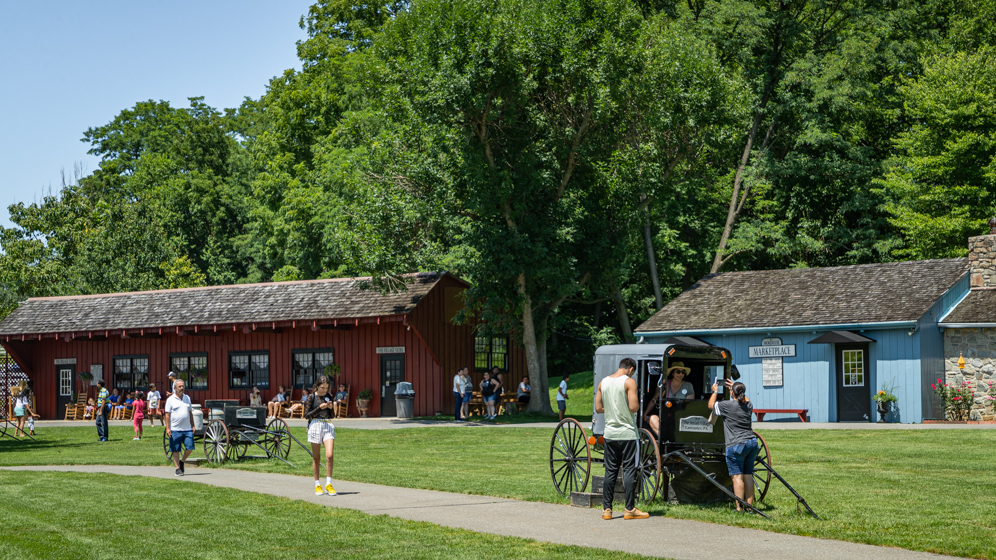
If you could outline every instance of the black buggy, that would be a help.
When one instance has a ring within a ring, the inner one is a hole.
[[[638,362],[635,376],[641,405],[636,419],[639,431],[638,454],[638,500],[648,504],[659,498],[679,503],[707,503],[728,500],[740,501],[732,492],[732,480],[725,463],[725,444],[721,416],[711,423],[707,401],[714,381],[725,398],[724,380],[740,378],[729,351],[721,347],[702,345],[640,344],[602,346],[596,352],[594,362],[594,391],[603,379],[616,371],[621,360],[628,357]],[[555,487],[561,495],[570,497],[575,505],[590,505],[590,499],[600,500],[600,494],[586,493],[592,466],[602,464],[604,415],[595,412],[592,392],[592,428],[587,432],[578,421],[568,418],[558,424],[551,441],[550,470]],[[756,433],[760,448],[755,464],[755,503],[760,504],[767,494],[773,477],[785,485],[810,514],[816,515],[801,496],[773,469],[770,451],[763,437]],[[693,385],[695,399],[665,399],[666,371],[678,361],[691,370],[684,379]],[[659,394],[651,413],[660,417],[660,434],[654,434],[642,417],[655,394]],[[766,517],[763,513],[741,501],[741,505]]]
[[[293,439],[286,422],[280,418],[272,418],[267,421],[265,407],[240,406],[236,400],[206,400],[202,410],[205,416],[202,428],[194,431],[195,442],[200,441],[208,462],[220,464],[231,458],[241,460],[247,458],[276,458],[290,465],[287,460]],[[163,438],[163,448],[168,461],[170,459],[169,440],[164,429]]]

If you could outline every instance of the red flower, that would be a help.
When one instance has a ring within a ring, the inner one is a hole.
[[[936,386],[934,384],[930,385],[932,386],[932,389],[936,390]]]
[[[952,399],[954,400],[959,400],[962,398],[959,396],[957,396]]]

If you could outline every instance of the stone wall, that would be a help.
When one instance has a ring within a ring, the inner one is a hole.
[[[996,287],[996,235],[983,235],[969,238],[969,248],[970,282],[971,289],[985,287],[989,288]]]
[[[944,330],[945,382],[951,385],[960,385],[965,381],[975,381],[975,395],[970,420],[994,420],[993,401],[986,398],[990,393],[990,382],[996,382],[996,329],[948,329]],[[957,368],[960,355],[966,360],[964,369]],[[996,236],[983,236],[995,239]]]

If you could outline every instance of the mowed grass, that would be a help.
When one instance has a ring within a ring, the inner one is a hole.
[[[534,559],[613,558],[633,559],[645,557],[611,551],[552,544],[441,527],[430,523],[409,521],[236,490],[200,485],[194,490],[189,483],[174,480],[144,479],[104,474],[0,472],[0,558],[21,560],[37,558],[97,559],[108,558],[174,559],[179,558],[260,558],[415,559],[514,558]]]
[[[775,481],[762,507],[774,520],[733,513],[727,504],[706,506],[652,504],[648,509],[656,514],[773,531],[980,558],[996,558],[996,430],[937,431],[933,430],[872,431],[818,430],[782,431],[760,429],[770,446],[774,467],[802,494],[823,520],[814,520],[796,510],[795,498]],[[552,426],[540,428],[434,427],[377,431],[337,429],[335,479],[339,479],[567,504],[553,489],[548,465]],[[130,442],[130,428],[111,427],[111,443],[97,443],[92,425],[85,428],[54,428],[41,431],[39,443],[0,440],[0,465],[53,464],[109,464],[164,465],[160,427],[146,432],[153,437],[141,442]],[[225,463],[224,467],[310,476],[309,457],[296,446],[290,457],[295,470],[272,459]],[[303,439],[304,428],[294,428],[293,433]]]

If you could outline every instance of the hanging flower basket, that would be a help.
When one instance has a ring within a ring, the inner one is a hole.
[[[82,371],[78,373],[79,378],[83,381],[91,381],[93,378],[93,374],[90,372],[86,371]]]
[[[324,370],[324,374],[328,377],[334,380],[338,378],[341,373],[341,367],[337,364],[333,363],[326,366]]]

